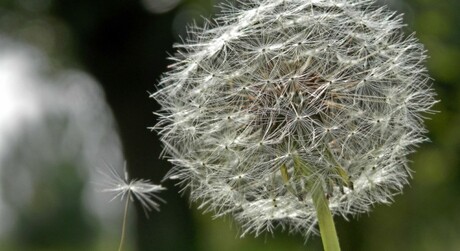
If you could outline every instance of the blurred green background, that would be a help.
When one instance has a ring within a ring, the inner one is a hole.
[[[120,168],[126,158],[131,176],[150,179],[157,184],[169,168],[167,162],[157,158],[162,150],[155,134],[146,129],[156,123],[153,113],[158,107],[148,96],[148,91],[153,92],[160,75],[166,70],[168,53],[173,53],[172,44],[186,34],[185,25],[195,19],[199,24],[201,16],[210,17],[216,10],[212,0],[0,0],[0,250],[116,250],[121,229],[123,203],[97,193],[97,169],[107,163]],[[398,251],[403,250],[431,251],[435,250],[460,251],[460,62],[460,0],[381,0],[403,14],[409,32],[414,31],[429,52],[428,65],[440,103],[434,108],[439,112],[427,121],[431,142],[423,144],[411,158],[415,178],[391,206],[379,205],[368,215],[362,215],[348,221],[336,219],[342,250]],[[193,251],[322,250],[319,237],[311,237],[306,245],[302,237],[283,233],[238,239],[238,227],[229,219],[212,220],[212,215],[199,212],[187,202],[186,196],[179,196],[173,183],[166,183],[168,190],[161,195],[168,203],[161,205],[161,213],[153,212],[147,219],[139,207],[131,213],[126,250]]]

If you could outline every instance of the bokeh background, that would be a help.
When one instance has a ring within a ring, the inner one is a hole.
[[[59,250],[116,250],[121,229],[123,203],[98,192],[99,171],[109,164],[120,171],[126,159],[131,177],[146,178],[158,184],[169,167],[167,162],[159,159],[161,147],[155,134],[146,128],[155,124],[153,112],[158,108],[154,100],[148,98],[148,92],[153,92],[161,73],[166,70],[168,53],[173,53],[172,44],[186,35],[186,24],[195,20],[199,25],[202,16],[211,17],[216,11],[214,0],[0,0],[0,251]],[[414,179],[395,200],[391,206],[377,205],[372,213],[348,220],[336,219],[342,250],[405,251],[460,250],[460,17],[460,0],[381,0],[403,14],[408,32],[417,31],[417,36],[426,46],[430,58],[427,63],[440,101],[435,108],[438,112],[427,122],[432,142],[424,144],[411,156]],[[283,233],[238,239],[238,227],[229,219],[213,219],[211,214],[203,214],[187,201],[187,196],[180,196],[174,184],[166,182],[168,190],[160,195],[168,202],[161,205],[161,210],[146,217],[138,206],[130,212],[126,250],[155,251],[218,251],[322,250],[320,237],[312,237],[305,246],[303,237]]]

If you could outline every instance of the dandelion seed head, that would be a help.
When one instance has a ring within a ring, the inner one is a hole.
[[[174,47],[178,50],[168,71],[161,80],[158,91],[151,95],[162,107],[158,113],[159,123],[152,128],[157,130],[165,147],[165,155],[174,166],[169,175],[190,192],[191,199],[201,203],[200,208],[213,212],[216,216],[233,215],[243,228],[242,234],[269,232],[278,227],[294,232],[301,232],[307,237],[316,231],[316,215],[312,202],[312,191],[320,186],[326,193],[332,214],[345,216],[368,212],[375,203],[390,203],[394,195],[400,192],[410,177],[407,156],[418,145],[426,140],[423,121],[436,101],[424,63],[426,58],[424,48],[413,35],[404,36],[402,18],[384,7],[379,7],[371,0],[251,0],[242,2],[236,6],[224,5],[221,15],[203,28],[191,27],[187,41]]]

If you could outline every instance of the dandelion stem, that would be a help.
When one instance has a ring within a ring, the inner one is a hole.
[[[124,243],[125,236],[125,232],[127,219],[129,204],[130,200],[129,199],[130,195],[128,195],[126,199],[126,203],[125,204],[123,220],[122,227],[120,242],[119,246],[118,251],[121,251]]]
[[[328,201],[325,196],[325,194],[321,186],[318,186],[318,188],[313,190],[313,201],[317,214],[319,225],[320,232],[323,244],[324,250],[327,251],[340,251],[340,248],[338,238],[333,219],[331,212],[328,205]]]
[[[328,200],[325,195],[323,187],[319,179],[314,179],[309,182],[309,187],[312,192],[312,198],[315,208],[317,215],[323,246],[325,251],[340,251],[340,248],[337,234],[331,211],[329,210]],[[300,156],[294,156],[294,166],[299,172],[307,177],[312,177],[313,173],[313,168],[307,163],[302,160]]]

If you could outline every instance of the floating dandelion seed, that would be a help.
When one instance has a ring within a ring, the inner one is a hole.
[[[104,177],[104,182],[102,192],[107,192],[113,194],[112,201],[118,198],[126,200],[125,205],[122,229],[121,237],[118,251],[122,250],[124,241],[125,233],[129,202],[136,200],[140,202],[147,217],[149,211],[155,210],[159,211],[159,205],[156,201],[166,202],[156,195],[156,194],[166,189],[160,185],[152,184],[150,180],[142,179],[129,179],[125,161],[124,168],[124,178],[112,167],[108,165],[107,172],[100,172]]]
[[[243,228],[242,235],[271,231],[276,227],[302,233],[306,237],[315,232],[318,223],[326,250],[339,250],[332,220],[332,215],[348,216],[369,211],[374,203],[390,203],[393,196],[400,192],[410,177],[407,155],[414,151],[414,147],[426,140],[423,119],[436,101],[424,63],[426,58],[424,48],[413,35],[405,36],[402,31],[402,17],[382,7],[376,7],[373,0],[249,0],[239,2],[238,6],[225,6],[214,24],[208,23],[204,28],[192,27],[186,42],[175,46],[178,50],[169,71],[161,78],[159,91],[151,95],[162,107],[158,114],[160,121],[153,129],[157,130],[165,147],[165,155],[174,166],[168,177],[178,178],[185,189],[190,191],[191,200],[201,202],[200,207],[213,212],[218,216],[233,215]]]
[[[164,202],[160,197],[155,194],[166,189],[160,185],[152,184],[150,180],[142,179],[130,179],[129,180],[125,162],[124,169],[124,178],[112,167],[108,167],[108,172],[101,172],[104,177],[104,187],[101,192],[107,192],[113,194],[112,200],[118,199],[119,197],[122,201],[125,197],[130,200],[136,200],[140,202],[146,214],[150,211],[155,210],[159,211],[159,204],[156,202],[159,201]]]

